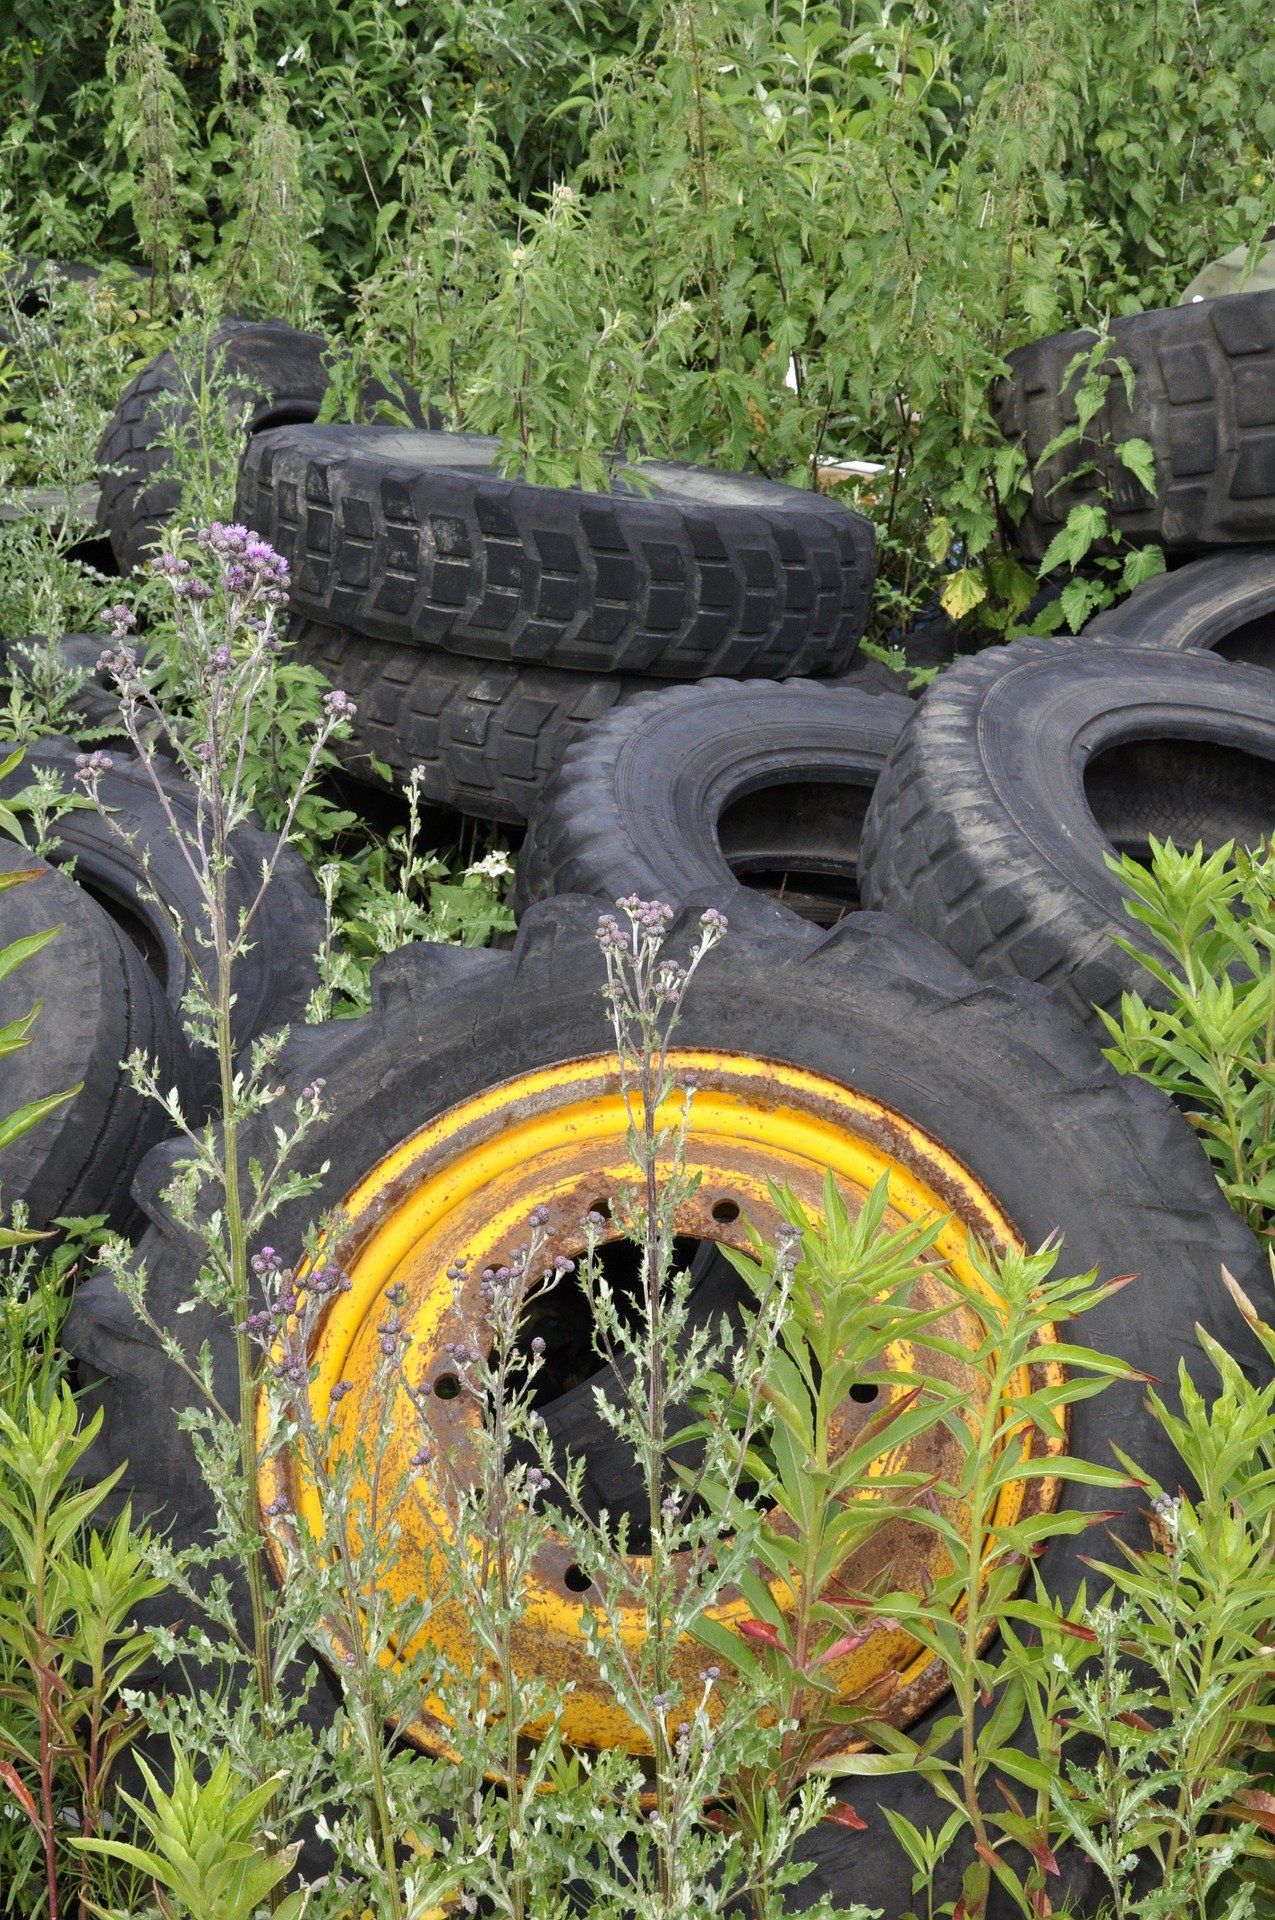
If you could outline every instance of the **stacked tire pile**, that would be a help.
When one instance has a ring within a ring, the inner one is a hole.
[[[307,1147],[323,1181],[271,1222],[276,1248],[297,1262],[309,1221],[343,1201],[351,1224],[352,1313],[374,1330],[385,1285],[405,1274],[414,1351],[441,1405],[457,1401],[440,1277],[463,1251],[475,1272],[502,1254],[489,1222],[517,1217],[516,1196],[553,1194],[550,1253],[578,1254],[582,1212],[604,1209],[625,1164],[595,928],[601,906],[631,893],[672,903],[676,952],[712,905],[732,922],[686,1004],[677,1043],[694,1054],[699,1185],[677,1218],[698,1296],[727,1311],[716,1243],[742,1245],[746,1216],[765,1219],[767,1177],[783,1178],[813,1208],[830,1167],[853,1204],[887,1171],[901,1215],[940,1210],[1002,1247],[1062,1234],[1067,1268],[1143,1277],[1094,1312],[1084,1337],[1161,1381],[1198,1365],[1197,1323],[1247,1359],[1246,1333],[1217,1282],[1222,1262],[1253,1292],[1265,1285],[1262,1249],[1227,1206],[1187,1121],[1156,1089],[1117,1075],[1100,1054],[1093,1009],[1150,986],[1112,944],[1127,923],[1109,852],[1145,852],[1149,837],[1259,844],[1275,827],[1275,680],[1256,662],[1275,596],[1275,564],[1251,544],[1275,536],[1275,296],[1252,295],[1117,324],[1116,345],[1139,370],[1131,423],[1159,455],[1157,498],[1121,495],[1116,510],[1130,538],[1161,539],[1179,565],[1078,641],[1023,641],[953,666],[914,705],[850,671],[871,585],[871,530],[833,502],[757,481],[655,463],[636,489],[598,498],[502,478],[492,443],[430,430],[260,419],[240,465],[239,513],[290,559],[296,644],[360,700],[361,752],[428,771],[430,796],[491,818],[530,819],[517,874],[518,939],[509,953],[411,946],[380,964],[369,1017],[294,1033],[280,1068],[290,1087],[323,1076],[329,1117]],[[177,1419],[190,1387],[103,1274],[79,1288],[66,1336],[104,1420],[87,1461],[122,1478],[113,1498],[168,1519],[180,1544],[206,1533],[209,1501]],[[943,1813],[919,1780],[886,1774],[854,1783],[868,1835],[828,1837],[803,1894],[902,1911],[910,1870],[887,1832],[886,1809],[936,1828]],[[161,1197],[182,1149],[156,1145],[134,1183],[152,1309],[175,1326],[201,1256]],[[632,1474],[588,1404],[608,1380],[585,1340],[586,1369],[541,1408],[554,1442],[587,1456],[589,1499],[624,1511]],[[1075,1406],[1074,1452],[1107,1460],[1110,1439],[1171,1483],[1180,1470],[1137,1385],[1120,1385]],[[1019,354],[1000,404],[1003,425],[1038,452],[1067,416],[1059,375],[1077,345],[1064,339]],[[1086,475],[1042,475],[1022,539],[1036,553]],[[1058,1536],[1035,1565],[1047,1591],[1068,1598],[1081,1581],[1083,1537]],[[234,1334],[198,1304],[182,1324],[231,1378]],[[541,1573],[558,1622],[589,1603],[562,1557]],[[1100,1898],[1096,1872],[1068,1858],[1057,1895],[1090,1912]],[[898,1712],[922,1726],[946,1704],[924,1681]],[[1110,1509],[1112,1489],[1067,1485],[1056,1497],[1079,1510]],[[1111,1523],[1131,1543],[1146,1537],[1136,1488]],[[953,1847],[935,1898],[956,1900],[963,1862]],[[357,1392],[363,1334],[347,1329],[350,1390]],[[264,1151],[265,1117],[245,1128],[244,1157]],[[430,1224],[406,1261],[406,1213]]]

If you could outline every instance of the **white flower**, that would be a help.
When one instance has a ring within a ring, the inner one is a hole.
[[[504,850],[495,849],[480,861],[473,864],[466,869],[466,877],[486,878],[494,880],[505,878],[514,872],[513,866]]]

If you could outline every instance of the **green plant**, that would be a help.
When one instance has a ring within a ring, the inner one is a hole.
[[[325,863],[317,870],[327,912],[327,935],[321,957],[321,979],[309,1008],[311,1020],[363,1012],[370,1004],[370,973],[377,959],[414,940],[448,941],[467,946],[487,945],[495,934],[513,932],[514,919],[502,896],[513,870],[508,855],[498,846],[462,867],[458,875],[447,857],[421,849],[421,770],[413,770],[405,786],[407,823],[391,830],[385,841],[364,849],[342,861]]]
[[[1025,1569],[1046,1540],[1090,1528],[1105,1516],[1066,1506],[1020,1518],[1006,1516],[1002,1495],[1047,1471],[1067,1483],[1116,1488],[1131,1485],[1129,1469],[1078,1458],[1064,1451],[1067,1406],[1133,1374],[1124,1362],[1057,1338],[1055,1327],[1079,1317],[1126,1283],[1056,1275],[1058,1248],[1049,1246],[1032,1255],[1015,1249],[996,1256],[970,1248],[981,1286],[946,1268],[944,1278],[972,1321],[973,1333],[955,1341],[937,1325],[920,1338],[921,1355],[973,1363],[985,1376],[985,1398],[972,1417],[959,1388],[944,1387],[927,1371],[915,1384],[943,1398],[946,1430],[956,1443],[958,1467],[935,1477],[930,1498],[913,1505],[912,1522],[944,1545],[947,1565],[918,1592],[890,1591],[878,1600],[941,1665],[951,1690],[951,1710],[940,1715],[920,1740],[879,1722],[872,1729],[879,1751],[836,1756],[821,1763],[830,1774],[847,1777],[916,1769],[968,1830],[975,1856],[964,1875],[961,1899],[969,1920],[985,1915],[994,1880],[1024,1916],[1040,1910],[1052,1861],[1049,1783],[1033,1756],[1016,1753],[1013,1738],[1030,1719],[1015,1640],[988,1640],[1002,1621],[1058,1632],[1058,1615],[1050,1602],[1017,1598]],[[990,1802],[993,1780],[1002,1775],[1039,1796],[1034,1814]],[[925,1851],[925,1838],[897,1815],[891,1824],[915,1859]],[[1047,1463],[1033,1457],[1023,1438],[1038,1434],[1054,1444]],[[1056,1369],[1029,1374],[1031,1361],[1057,1362]],[[1026,1851],[1026,1869],[1014,1863],[1019,1849]]]
[[[0,1151],[22,1137],[48,1115],[77,1095],[82,1082],[68,1089],[33,1100],[0,1117]],[[0,980],[7,977],[55,938],[59,928],[55,927],[13,940],[0,949]],[[32,1043],[32,1030],[38,1018],[41,1003],[37,1002],[30,1012],[0,1025],[0,1060]],[[21,1228],[0,1225],[0,1250],[24,1244],[37,1237]],[[0,894],[18,885],[39,880],[39,868],[0,874]],[[13,769],[22,757],[20,748],[0,765],[0,778]],[[6,826],[13,818],[8,809],[0,805],[0,827]]]
[[[1081,349],[1066,366],[1064,382],[1074,386],[1076,419],[1044,446],[1037,462],[1042,467],[1059,452],[1074,445],[1087,457],[1068,469],[1073,481],[1096,473],[1096,499],[1073,506],[1064,525],[1051,541],[1039,565],[1041,579],[1062,566],[1075,569],[1087,564],[1087,573],[1075,573],[1032,623],[1032,632],[1051,633],[1064,626],[1076,633],[1098,609],[1109,606],[1164,569],[1163,553],[1155,544],[1128,547],[1110,515],[1116,488],[1116,469],[1121,466],[1152,496],[1156,485],[1153,451],[1146,441],[1135,437],[1115,445],[1104,426],[1095,437],[1089,433],[1094,420],[1102,415],[1113,383],[1118,378],[1131,405],[1136,377],[1126,357],[1111,353],[1109,330],[1104,324],[1090,347]]]
[[[13,1707],[0,1721],[0,1774],[40,1839],[48,1920],[60,1920],[66,1834],[59,1817],[70,1774],[82,1834],[93,1835],[108,1805],[112,1771],[140,1723],[122,1700],[122,1690],[148,1651],[149,1639],[132,1624],[138,1606],[162,1585],[148,1571],[148,1539],[133,1533],[127,1509],[108,1530],[92,1531],[93,1518],[109,1496],[112,1480],[77,1488],[76,1465],[92,1441],[99,1421],[81,1426],[73,1396],[64,1384],[49,1398],[31,1387],[14,1415],[0,1406],[0,1523],[6,1542],[0,1589],[0,1697]],[[89,1862],[81,1858],[75,1877],[81,1902],[90,1894]]]
[[[266,1853],[257,1838],[280,1783],[276,1777],[246,1791],[223,1754],[204,1781],[199,1781],[189,1760],[178,1751],[173,1759],[174,1777],[171,1792],[163,1789],[143,1760],[138,1764],[147,1788],[147,1800],[121,1795],[151,1837],[151,1846],[85,1836],[78,1846],[135,1867],[149,1878],[161,1911],[188,1920],[253,1920],[267,1900],[280,1920],[297,1920],[305,1908],[305,1894],[298,1892],[281,1901],[273,1899],[291,1864],[292,1850]]]
[[[249,1683],[240,1702],[223,1713],[221,1698],[203,1703],[250,1779],[260,1786],[286,1747],[301,1697],[280,1687],[296,1641],[270,1590],[258,1520],[259,1459],[254,1428],[258,1365],[247,1325],[254,1293],[249,1251],[275,1208],[309,1189],[289,1161],[320,1109],[318,1089],[308,1088],[291,1104],[269,1164],[242,1164],[240,1137],[245,1122],[280,1097],[272,1072],[283,1036],[259,1039],[246,1070],[236,1056],[231,1023],[235,969],[326,745],[354,708],[342,693],[330,693],[251,904],[232,919],[225,887],[229,838],[253,804],[246,766],[257,708],[271,696],[275,626],[287,568],[269,547],[238,529],[215,525],[203,539],[215,585],[204,580],[187,559],[165,554],[156,567],[175,604],[176,644],[188,654],[183,680],[193,689],[190,720],[162,708],[149,670],[126,641],[135,616],[116,608],[111,665],[120,693],[121,726],[149,776],[201,901],[200,925],[169,918],[192,977],[183,1014],[193,1044],[211,1050],[219,1079],[218,1126],[197,1127],[143,1057],[129,1063],[136,1086],[161,1104],[189,1152],[170,1189],[175,1218],[193,1227],[201,1188],[211,1185],[219,1202],[201,1237],[206,1258],[195,1283],[200,1297],[217,1303],[235,1326],[237,1378],[225,1405],[201,1362],[191,1365],[172,1328],[158,1328],[146,1311],[144,1273],[134,1273],[127,1243],[108,1243],[103,1256],[166,1351],[177,1355],[202,1400],[190,1422],[201,1459],[208,1462],[219,1497],[217,1537],[187,1566],[161,1555],[156,1563],[224,1637],[215,1643],[200,1627],[197,1652],[217,1665],[245,1663]],[[146,722],[149,716],[191,785],[196,801],[194,822],[184,828],[173,815]],[[100,752],[85,757],[79,778],[110,828],[128,839],[129,829],[101,801],[99,783],[110,757]],[[242,1566],[250,1598],[250,1630],[241,1634],[223,1578],[226,1561]],[[190,1576],[202,1568],[223,1572],[201,1593]]]
[[[1246,851],[1228,843],[1209,854],[1200,846],[1185,852],[1152,839],[1149,869],[1128,856],[1108,862],[1127,890],[1126,911],[1151,937],[1150,945],[1121,938],[1116,943],[1147,969],[1161,989],[1161,1004],[1151,1005],[1138,994],[1123,994],[1119,1018],[1101,1015],[1113,1044],[1104,1051],[1120,1070],[1153,1080],[1182,1104],[1212,1162],[1225,1194],[1256,1230],[1267,1230],[1275,1201],[1275,899],[1275,853],[1269,848]]]
[[[723,1820],[737,1827],[759,1868],[752,1898],[758,1917],[771,1911],[772,1892],[765,1869],[770,1828],[778,1825],[820,1761],[844,1748],[873,1718],[892,1676],[849,1701],[839,1697],[831,1669],[882,1627],[864,1596],[847,1591],[843,1570],[867,1542],[925,1492],[924,1475],[880,1468],[882,1457],[916,1439],[944,1419],[944,1399],[910,1383],[862,1424],[849,1445],[837,1446],[852,1389],[869,1394],[901,1384],[883,1357],[893,1343],[912,1340],[934,1322],[935,1312],[910,1305],[918,1275],[942,1223],[886,1231],[883,1222],[889,1202],[889,1178],[883,1178],[854,1217],[829,1174],[824,1183],[821,1219],[813,1219],[789,1190],[771,1193],[794,1239],[790,1301],[765,1369],[762,1397],[767,1417],[737,1465],[769,1503],[758,1538],[758,1563],[739,1575],[740,1590],[754,1612],[739,1633],[702,1621],[696,1631],[760,1696],[772,1691],[781,1738],[761,1768],[743,1769],[731,1780]],[[755,1260],[727,1252],[740,1277],[753,1289],[759,1285],[764,1244],[753,1229]],[[748,1411],[730,1381],[720,1380],[717,1390],[742,1418]],[[730,1494],[708,1480],[705,1493],[715,1507],[731,1506]],[[827,1814],[848,1826],[863,1824],[848,1806]],[[872,1500],[854,1497],[871,1479]]]

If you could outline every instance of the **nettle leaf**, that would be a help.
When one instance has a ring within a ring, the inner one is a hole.
[[[1156,487],[1154,452],[1149,443],[1142,438],[1134,438],[1120,444],[1116,449],[1117,456],[1121,462],[1134,476],[1150,495],[1154,495]]]
[[[980,569],[968,568],[958,570],[950,576],[940,595],[940,601],[943,608],[952,618],[958,620],[964,617],[987,598],[987,588]]]
[[[1078,632],[1099,603],[1108,597],[1099,583],[1075,577],[1063,590],[1059,598],[1060,608],[1066,623],[1072,633]]]
[[[1163,549],[1156,544],[1128,549],[1126,553],[1120,578],[1122,589],[1131,592],[1145,581],[1166,572],[1166,563]]]
[[[1108,537],[1109,525],[1105,510],[1100,506],[1082,503],[1072,507],[1065,525],[1052,539],[1042,560],[1040,570],[1042,576],[1062,565],[1076,566],[1088,555],[1092,548]]]
[[[952,534],[950,523],[945,517],[939,516],[932,523],[926,535],[925,543],[927,552],[936,565],[943,565],[951,548]]]

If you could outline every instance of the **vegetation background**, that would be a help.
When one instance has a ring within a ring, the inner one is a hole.
[[[0,158],[14,246],[32,255],[123,260],[147,267],[145,351],[195,293],[231,311],[319,324],[428,391],[450,424],[500,432],[510,465],[533,478],[603,485],[617,445],[810,481],[818,459],[868,458],[884,465],[865,502],[881,523],[884,558],[874,638],[898,638],[940,589],[948,613],[993,636],[1036,616],[1036,578],[1013,558],[1009,531],[1026,481],[1021,456],[999,440],[987,397],[1008,350],[1038,335],[1175,300],[1199,266],[1238,244],[1256,248],[1275,215],[1275,50],[1265,0],[668,0],[656,5],[590,0],[285,0],[257,7],[248,0],[36,0],[12,12],[0,51]],[[1078,591],[1064,617],[1077,626],[1096,601]]]

